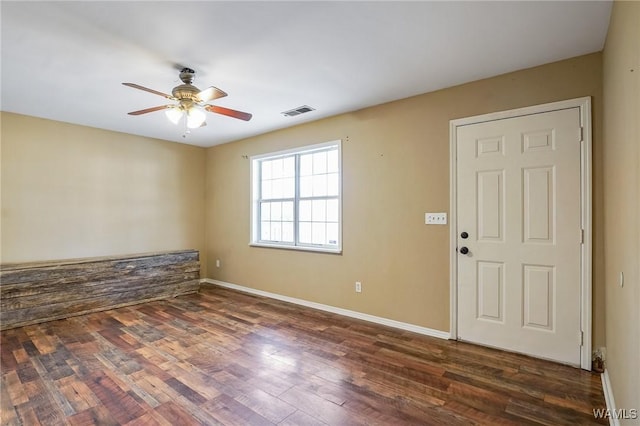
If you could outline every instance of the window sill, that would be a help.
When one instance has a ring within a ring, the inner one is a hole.
[[[319,248],[303,246],[284,245],[261,243],[253,243],[249,243],[249,246],[263,248],[280,249],[298,251],[310,252],[341,255],[342,253],[342,248],[333,249],[318,247]]]

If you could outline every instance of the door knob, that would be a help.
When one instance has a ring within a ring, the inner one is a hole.
[[[460,248],[459,251],[462,254],[467,254],[469,251],[470,250],[466,247],[464,246]]]
[[[460,235],[462,239],[467,239],[469,235],[468,234],[467,232],[462,232],[461,235]]]

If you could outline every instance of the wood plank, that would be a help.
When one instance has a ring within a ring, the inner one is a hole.
[[[216,287],[204,286],[199,293],[7,330],[0,333],[2,361],[2,424],[141,425],[264,425],[405,424],[436,425],[535,425],[607,424],[606,419],[594,419],[591,409],[605,407],[599,375],[559,364],[463,343],[441,340]]]
[[[66,318],[71,316],[89,313],[182,295],[196,293],[199,288],[200,269],[198,252],[194,250],[179,251],[149,254],[15,264],[0,264],[0,329],[4,330],[20,326]]]

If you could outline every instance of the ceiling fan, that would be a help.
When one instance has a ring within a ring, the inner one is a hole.
[[[132,83],[122,83],[123,85],[158,95],[170,100],[177,101],[177,103],[153,107],[141,110],[129,112],[128,115],[139,115],[157,111],[164,110],[169,120],[177,125],[183,117],[186,117],[186,127],[191,129],[201,127],[206,125],[205,121],[206,117],[205,111],[216,113],[246,121],[248,121],[252,118],[252,114],[223,107],[207,104],[207,102],[227,96],[227,93],[213,86],[203,90],[199,89],[192,84],[195,74],[195,70],[185,67],[180,71],[179,78],[184,83],[173,88],[171,95],[151,89]]]

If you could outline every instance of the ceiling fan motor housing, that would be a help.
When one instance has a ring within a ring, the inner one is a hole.
[[[197,103],[197,95],[201,90],[189,83],[186,83],[175,87],[172,91],[172,95],[179,100],[191,100]]]
[[[195,76],[195,71],[192,69],[184,67],[181,71],[179,75],[180,79],[184,84],[175,87],[172,91],[172,95],[179,100],[190,100],[196,102],[198,101],[197,94],[201,91],[192,84]]]

